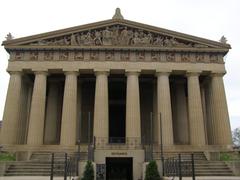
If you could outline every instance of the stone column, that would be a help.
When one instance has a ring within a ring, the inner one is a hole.
[[[172,116],[171,99],[170,95],[169,78],[169,72],[159,72],[155,75],[157,75],[157,101],[159,125],[159,143],[161,143],[160,140],[160,130],[161,132],[160,125],[160,115],[161,113],[162,127],[162,138],[163,142],[162,142],[164,146],[169,146],[173,145],[173,135]]]
[[[63,101],[62,118],[60,145],[67,146],[73,146],[76,144],[76,140],[77,112],[77,80],[78,72],[77,72],[71,71],[73,72],[66,72],[65,75],[65,79],[64,94]]]
[[[206,98],[205,100],[206,104],[206,118],[207,124],[206,122],[207,129],[206,127],[207,131],[208,141],[208,145],[213,145],[214,143],[214,139],[215,139],[214,135],[213,131],[214,132],[213,120],[214,118],[213,113],[214,115],[213,111],[212,92],[211,83],[211,79],[210,76],[207,80],[206,85],[206,89],[204,90],[206,90],[205,94]]]
[[[189,122],[190,140],[190,144],[193,145],[205,145],[205,136],[204,127],[203,112],[202,107],[200,90],[199,79],[199,73],[192,72],[187,74],[188,84],[188,102]]]
[[[109,123],[109,112],[108,93],[108,71],[95,71],[96,78],[95,95],[94,114],[93,136],[96,137],[97,143],[99,142],[103,142],[108,143]]]
[[[135,71],[131,71],[127,72],[127,85],[126,104],[126,137],[129,142],[135,141],[133,142],[141,143],[141,129],[140,110],[140,105],[139,86],[139,78],[138,80],[139,73]]]
[[[10,72],[10,78],[9,82],[7,95],[6,99],[4,112],[3,117],[3,124],[1,132],[1,143],[4,144],[16,144],[17,142],[18,136],[17,131],[18,133],[18,125],[19,117],[20,105],[21,105],[20,101],[21,97],[20,97],[22,85],[22,76],[21,72]]]
[[[30,114],[29,124],[28,135],[27,144],[30,145],[42,145],[43,143],[44,126],[45,112],[46,91],[47,79],[47,73],[45,72],[35,72],[35,76],[33,92],[32,99]]]
[[[189,142],[189,129],[187,113],[187,102],[185,90],[185,83],[183,82],[176,82],[176,103],[177,109],[176,116],[177,116],[176,120],[177,138],[179,141],[178,143],[183,144],[188,144]]]
[[[231,145],[232,143],[231,131],[230,126],[228,111],[226,97],[224,88],[223,77],[222,79],[223,74],[212,74],[211,84],[212,94],[211,92],[212,97],[212,101],[213,119],[213,124],[214,136],[213,143],[216,145]]]
[[[59,93],[58,91],[59,87],[57,83],[58,82],[49,82],[48,93],[47,102],[46,113],[45,126],[44,143],[47,144],[56,144],[57,138],[57,132],[58,114],[58,108],[59,110],[58,103]]]

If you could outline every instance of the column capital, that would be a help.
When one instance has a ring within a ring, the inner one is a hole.
[[[187,71],[185,75],[188,77],[191,76],[199,76],[200,75],[202,71]]]
[[[67,75],[74,75],[78,76],[79,74],[79,72],[77,71],[64,71],[64,74]]]
[[[223,77],[226,73],[227,72],[211,72],[210,77]]]
[[[108,69],[94,69],[94,73],[96,76],[99,75],[104,75],[108,76],[110,72],[110,70]]]
[[[125,73],[127,77],[129,75],[134,75],[139,76],[139,75],[141,72],[141,70],[139,69],[126,69]]]
[[[171,71],[159,71],[157,70],[155,74],[155,76],[158,76],[156,77],[164,75],[166,76],[169,76],[171,73]]]
[[[42,75],[46,75],[46,76],[50,74],[46,71],[34,71],[34,74],[37,75],[41,74]]]
[[[7,72],[11,75],[23,75],[24,74],[23,71],[9,71]]]

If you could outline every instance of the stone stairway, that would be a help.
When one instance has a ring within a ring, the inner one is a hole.
[[[211,161],[207,160],[205,155],[201,152],[196,152],[198,153],[194,153],[194,157],[195,173],[196,176],[234,176],[233,172],[230,169],[223,161]],[[181,160],[184,161],[191,161],[191,155],[186,153],[182,153],[184,154],[181,154]],[[176,160],[177,158],[177,154],[172,155],[168,154],[167,156],[172,157],[174,156]]]
[[[30,160],[26,161],[24,161],[12,162],[7,169],[5,173],[5,176],[49,176],[51,172],[51,153],[41,152],[36,152],[31,155],[31,156]],[[58,153],[54,154],[54,176],[62,176],[64,173],[64,166],[65,158],[64,153]],[[84,159],[87,157],[87,153],[81,153],[80,155],[80,159]],[[71,157],[75,154],[71,154],[69,156]]]

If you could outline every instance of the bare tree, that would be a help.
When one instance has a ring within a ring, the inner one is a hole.
[[[240,147],[240,128],[235,128],[237,129],[234,129],[232,133],[233,141],[234,145],[238,147]]]

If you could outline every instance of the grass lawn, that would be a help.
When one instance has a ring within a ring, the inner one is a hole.
[[[0,161],[15,161],[16,159],[15,155],[9,153],[3,152],[1,152],[0,155]]]

